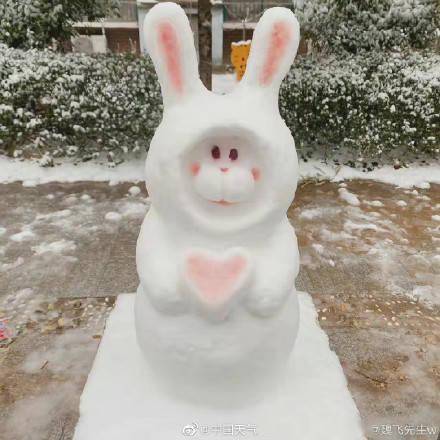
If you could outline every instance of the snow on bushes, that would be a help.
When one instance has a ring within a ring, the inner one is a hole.
[[[162,104],[158,82],[149,59],[126,55],[109,55],[91,56],[76,54],[63,55],[48,51],[23,51],[0,46],[0,150],[10,155],[39,157],[42,165],[51,166],[54,157],[70,156],[83,160],[106,156],[111,164],[120,162],[130,153],[147,149],[153,133],[161,118]],[[440,146],[440,55],[365,52],[361,55],[334,56],[321,59],[311,56],[299,59],[282,85],[280,97],[281,112],[293,134],[299,151],[305,158],[315,151],[324,156],[338,158],[338,152],[343,152],[348,164],[383,162],[396,159],[403,161],[411,156],[437,157]]]
[[[0,150],[15,156],[42,156],[42,165],[51,165],[51,157],[72,156],[87,160],[105,154],[111,163],[117,163],[128,153],[146,149],[156,126],[160,123],[162,108],[160,90],[154,70],[148,58],[129,55],[111,55],[89,56],[81,54],[71,54],[63,55],[46,50],[42,51],[35,50],[23,51],[0,45]]]
[[[314,43],[315,47],[332,52],[346,51],[352,53],[358,53],[365,50],[389,50],[397,47],[404,48],[410,47],[419,49],[428,47],[434,40],[439,38],[440,14],[440,2],[435,0],[309,0],[303,2],[303,6],[296,8],[302,23],[302,32]]]
[[[295,138],[298,150],[305,158],[315,151],[336,159],[338,151],[349,157],[348,164],[353,165],[359,160],[366,166],[376,161],[380,163],[390,160],[421,156],[429,157],[438,156],[440,145],[440,55],[425,54],[379,53],[372,52],[361,55],[349,55],[318,60],[312,56],[300,59],[291,70],[281,88],[280,99],[281,112]]]
[[[50,46],[56,41],[60,46],[63,41],[67,41],[74,33],[73,23],[83,21],[86,17],[91,20],[102,18],[109,14],[118,12],[119,0],[0,0],[0,42],[16,48],[44,48]]]

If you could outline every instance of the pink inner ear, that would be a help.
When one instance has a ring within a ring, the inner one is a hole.
[[[179,42],[174,28],[171,23],[166,22],[159,25],[159,42],[164,54],[166,64],[171,83],[178,93],[182,93],[183,89],[183,84],[181,64],[179,53]]]
[[[260,83],[263,85],[268,85],[272,80],[278,68],[284,54],[287,46],[291,37],[291,31],[287,23],[281,22],[274,23],[271,35],[268,51],[260,79]]]

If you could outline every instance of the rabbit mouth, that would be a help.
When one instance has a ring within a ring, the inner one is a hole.
[[[239,202],[230,202],[226,200],[223,199],[219,201],[209,200],[212,203],[217,204],[223,206],[228,206],[235,205]]]
[[[229,207],[249,200],[253,195],[255,188],[255,180],[250,170],[242,167],[230,168],[226,172],[216,167],[202,164],[195,176],[191,176],[191,180],[193,189],[197,195],[211,204]]]

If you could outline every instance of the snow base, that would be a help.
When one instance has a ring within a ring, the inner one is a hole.
[[[299,439],[304,440],[364,440],[358,411],[348,390],[345,377],[336,354],[330,350],[327,337],[317,324],[315,309],[310,296],[299,292],[300,312],[300,328],[297,341],[289,365],[288,374],[283,384],[262,402],[247,407],[214,409],[194,406],[185,402],[174,400],[162,392],[155,382],[137,345],[134,324],[134,295],[126,294],[119,296],[115,308],[111,314],[91,372],[81,398],[80,417],[73,440],[170,440],[189,438],[197,439],[226,437],[249,438],[255,437],[261,440]]]

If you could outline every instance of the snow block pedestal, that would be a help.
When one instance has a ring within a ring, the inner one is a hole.
[[[300,325],[298,337],[290,359],[287,375],[280,386],[259,403],[237,408],[232,403],[230,408],[208,408],[176,400],[164,393],[150,371],[137,343],[133,316],[135,295],[128,294],[120,295],[110,316],[93,366],[81,398],[80,416],[73,440],[160,440],[234,438],[256,438],[260,440],[364,440],[357,408],[349,392],[344,374],[336,354],[330,350],[327,336],[317,323],[315,309],[310,296],[305,293],[298,293],[300,306]]]

